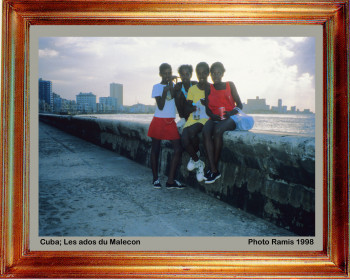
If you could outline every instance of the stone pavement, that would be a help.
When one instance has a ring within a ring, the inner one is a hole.
[[[199,236],[294,236],[294,234],[256,217],[231,206],[196,189],[189,187],[182,190],[169,190],[164,187],[166,178],[161,176],[162,189],[154,189],[152,185],[152,174],[150,169],[110,151],[75,137],[43,123],[39,124],[39,236]]]

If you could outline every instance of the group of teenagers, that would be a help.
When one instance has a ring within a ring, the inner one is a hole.
[[[159,74],[162,82],[153,86],[152,96],[156,101],[156,110],[148,131],[148,136],[152,138],[151,159],[151,165],[153,176],[153,188],[162,188],[158,175],[158,164],[161,144],[161,140],[171,140],[174,151],[170,165],[166,187],[181,189],[185,187],[175,179],[176,169],[180,162],[183,149],[189,154],[190,158],[186,168],[190,171],[196,171],[196,177],[199,182],[204,180],[206,184],[213,183],[222,176],[217,168],[223,144],[223,132],[236,129],[236,121],[235,117],[243,106],[235,86],[233,82],[222,82],[225,71],[224,65],[220,62],[215,62],[210,66],[205,62],[199,62],[195,69],[198,81],[192,81],[193,66],[189,65],[181,65],[178,70],[181,81],[176,83],[177,77],[173,75],[171,66],[165,62],[159,66]],[[203,142],[209,165],[206,169],[205,164],[200,158],[199,146],[200,140],[198,135],[202,131]],[[176,121],[176,108],[181,119],[186,121],[180,134]],[[208,82],[209,73],[213,83]]]

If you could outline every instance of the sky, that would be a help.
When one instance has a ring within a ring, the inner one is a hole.
[[[76,95],[82,92],[91,92],[99,98],[109,96],[109,83],[123,83],[124,105],[132,105],[138,103],[154,105],[155,101],[151,96],[153,85],[160,82],[159,65],[164,62],[169,63],[172,67],[174,75],[178,75],[178,67],[183,64],[190,64],[195,68],[198,63],[203,61],[209,64],[219,61],[227,68],[222,81],[233,81],[243,103],[247,103],[247,99],[264,98],[269,106],[277,106],[279,97],[287,107],[296,106],[299,110],[310,109],[315,112],[315,37],[309,37],[39,37],[39,78],[52,81],[53,91],[66,99],[76,100]],[[192,80],[198,80],[194,70]],[[207,81],[212,82],[210,76]]]

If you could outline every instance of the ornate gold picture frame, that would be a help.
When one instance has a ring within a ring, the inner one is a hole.
[[[1,217],[1,277],[36,278],[202,278],[308,277],[345,278],[350,277],[349,254],[349,58],[349,1],[231,1],[159,1],[75,0],[71,1],[39,0],[3,0],[2,56],[1,127]],[[323,251],[273,252],[225,252],[153,251],[93,252],[61,251],[57,252],[33,251],[29,250],[29,173],[31,161],[30,157],[29,62],[29,33],[31,26],[40,25],[244,25],[321,25],[323,29],[323,136],[323,233]]]

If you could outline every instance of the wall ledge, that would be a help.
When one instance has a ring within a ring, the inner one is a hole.
[[[315,138],[304,136],[287,134],[251,131],[247,132],[233,131],[224,133],[224,144],[219,167],[222,177],[213,184],[198,183],[193,172],[189,172],[186,168],[189,157],[185,151],[182,157],[182,163],[177,172],[178,179],[186,185],[203,191],[234,206],[274,223],[299,235],[310,236],[315,235]],[[39,120],[59,128],[80,138],[114,151],[139,163],[150,167],[150,160],[151,140],[147,135],[149,124],[131,121],[102,119],[89,116],[67,116],[44,114],[39,114]],[[171,158],[172,150],[170,141],[163,141],[160,158],[160,173],[167,174]],[[200,145],[201,159],[205,161],[203,145]]]

